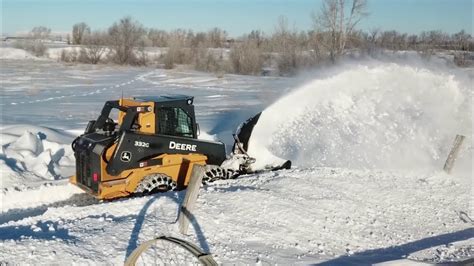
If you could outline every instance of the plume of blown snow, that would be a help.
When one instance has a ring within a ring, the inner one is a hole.
[[[252,134],[249,144],[249,154],[257,158],[256,168],[261,168],[275,161],[275,156],[292,160],[295,165],[302,167],[324,166],[363,169],[395,169],[400,170],[441,169],[457,133],[467,137],[457,165],[470,173],[472,153],[471,136],[472,91],[469,80],[463,73],[415,65],[383,62],[346,65],[326,76],[319,73],[317,77],[283,97],[264,110]]]

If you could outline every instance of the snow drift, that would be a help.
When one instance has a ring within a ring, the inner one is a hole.
[[[37,60],[38,58],[26,51],[21,49],[5,47],[0,47],[0,59],[11,60]]]
[[[2,129],[0,136],[0,143],[1,147],[0,158],[0,167],[2,175],[2,182],[0,187],[4,188],[19,182],[18,177],[19,175],[30,179],[30,181],[53,180],[67,177],[73,174],[75,162],[73,152],[70,146],[73,136],[66,132],[58,130],[42,127],[26,125],[18,125]]]
[[[393,63],[379,63],[375,66],[361,64],[347,67],[327,77],[317,78],[295,90],[266,109],[255,127],[249,143],[249,154],[257,158],[257,168],[271,163],[275,156],[292,160],[295,165],[306,167],[320,166],[377,169],[441,169],[456,134],[463,134],[468,136],[461,160],[465,167],[470,167],[471,149],[471,125],[470,116],[471,112],[470,91],[468,83],[456,74],[431,70],[427,68],[410,66]]]

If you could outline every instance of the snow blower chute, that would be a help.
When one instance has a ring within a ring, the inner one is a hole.
[[[206,169],[203,182],[210,182],[220,179],[228,179],[252,172],[251,166],[256,160],[247,154],[248,143],[253,129],[259,118],[259,114],[242,124],[234,136],[235,141],[232,154],[226,155],[225,146],[222,142],[205,141],[197,138],[199,129],[194,112],[193,97],[180,95],[175,96],[141,97],[106,102],[98,118],[89,122],[84,133],[74,140],[72,144],[76,160],[76,175],[70,178],[71,182],[99,199],[111,199],[136,194],[140,195],[166,191],[183,189],[188,185],[194,164],[205,165]],[[279,165],[270,166],[268,170],[276,170],[291,167],[291,162],[287,161]],[[110,116],[112,110],[118,110],[118,118],[115,122]]]

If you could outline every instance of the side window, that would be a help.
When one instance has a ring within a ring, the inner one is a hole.
[[[179,136],[189,137],[193,137],[193,130],[192,123],[191,119],[186,112],[179,108],[175,108],[178,124],[177,122],[176,133]]]
[[[160,134],[185,137],[193,137],[193,127],[191,117],[183,110],[181,108],[163,107],[158,110],[157,118],[158,126],[157,124],[158,132],[156,133]]]

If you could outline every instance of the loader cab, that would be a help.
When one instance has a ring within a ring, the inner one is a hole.
[[[176,95],[172,96],[146,97],[135,98],[136,101],[149,102],[154,102],[155,124],[155,134],[192,138],[196,139],[198,135],[198,125],[196,122],[193,101],[193,97],[181,95]]]
[[[104,134],[113,135],[120,131],[133,131],[146,134],[156,134],[197,139],[199,127],[196,122],[193,101],[193,97],[181,95],[175,95],[171,96],[145,97],[137,97],[129,99],[126,98],[114,101],[107,101],[104,106],[100,115],[96,121],[90,121],[85,133],[100,132]],[[118,117],[114,119],[111,115],[114,109],[118,110]]]

